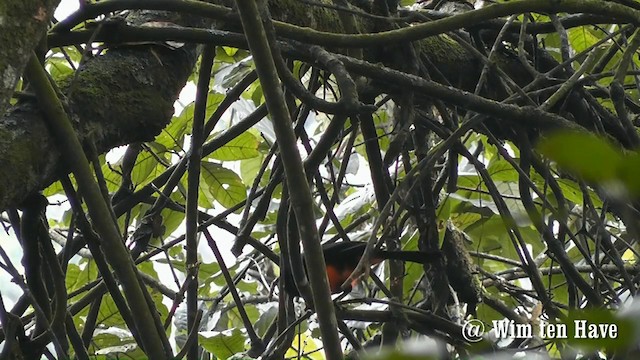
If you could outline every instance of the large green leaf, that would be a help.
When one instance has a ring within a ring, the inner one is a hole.
[[[237,353],[244,351],[245,347],[245,339],[241,330],[235,328],[231,330],[222,332],[201,332],[199,335],[199,343],[204,349],[220,359],[227,359]]]
[[[622,165],[624,160],[622,154],[618,148],[608,141],[590,133],[582,132],[571,132],[563,131],[552,134],[540,141],[537,146],[541,153],[558,163],[559,166],[574,173],[587,181],[602,182],[614,179],[618,170]]]
[[[124,329],[126,328],[126,324],[123,319],[117,307],[110,294],[108,294],[103,297],[98,314],[97,323],[107,327],[111,327],[112,326]]]
[[[518,182],[519,174],[513,167],[510,163],[500,157],[494,157],[487,167],[487,171],[491,177],[492,181]]]
[[[203,184],[201,184],[201,195],[199,199],[199,206],[211,208],[214,200],[220,203],[223,207],[228,208],[246,199],[246,187],[238,175],[233,171],[223,167],[219,164],[208,162],[202,162],[202,176]]]
[[[66,59],[57,57],[50,57],[47,61],[49,71],[53,79],[58,80],[63,79],[74,73],[74,71],[71,67]]]
[[[584,180],[604,185],[611,195],[622,198],[630,194],[636,197],[640,196],[640,184],[637,180],[640,176],[640,155],[636,152],[626,153],[605,139],[589,133],[575,132],[559,132],[542,140],[538,145],[539,150],[548,157],[557,162],[559,166],[572,172]]]
[[[243,160],[240,164],[240,174],[241,178],[245,184],[252,184],[258,174],[264,160],[265,156],[259,156]]]
[[[264,311],[260,312],[259,319],[255,323],[255,329],[259,336],[264,336],[264,335],[270,326],[273,321],[277,318],[278,312],[278,305],[271,305]]]
[[[260,142],[257,137],[249,132],[244,132],[232,140],[222,147],[210,154],[207,158],[210,158],[225,161],[248,159],[256,157],[260,154],[258,150]]]
[[[601,39],[593,31],[591,26],[581,26],[567,30],[569,37],[569,41],[572,47],[577,53],[582,52],[589,47],[596,43]]]
[[[148,181],[146,181],[154,171],[158,165],[158,161],[154,155],[145,150],[141,151],[136,160],[136,163],[132,170],[131,175],[131,179],[134,185],[143,184]]]
[[[183,108],[179,116],[173,117],[169,125],[163,130],[161,134],[156,137],[155,141],[169,149],[178,149],[182,150],[185,135],[191,134],[194,115],[195,103],[194,101]],[[206,120],[217,108],[220,103],[224,98],[224,95],[216,92],[209,92],[207,99],[205,115]]]
[[[72,292],[81,288],[87,284],[95,280],[98,275],[98,271],[94,261],[91,259],[83,259],[78,266],[72,263],[68,264],[65,282],[67,290],[67,292]]]
[[[113,329],[99,329],[95,332],[91,342],[91,349],[95,355],[99,355],[106,356],[105,359],[117,358],[118,355],[126,354],[126,358],[137,358],[144,355],[136,344],[134,339],[131,335],[124,331],[119,330]]]

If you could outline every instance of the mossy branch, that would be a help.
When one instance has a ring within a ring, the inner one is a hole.
[[[47,74],[35,55],[31,55],[25,71],[38,99],[40,108],[45,115],[48,126],[54,137],[56,144],[61,150],[67,164],[75,176],[80,190],[83,194],[93,223],[103,242],[103,249],[107,259],[122,284],[124,294],[130,307],[146,353],[152,358],[157,359],[167,358],[161,337],[167,335],[158,333],[151,312],[156,310],[149,307],[138,279],[134,264],[120,236],[119,231],[114,223],[109,209],[92,174],[88,161],[78,138],[60,100],[57,96]]]

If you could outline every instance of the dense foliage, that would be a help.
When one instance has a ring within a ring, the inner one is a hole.
[[[633,299],[639,285],[638,255],[640,178],[638,122],[640,111],[640,0],[395,1],[303,0],[236,1],[106,0],[85,3],[70,17],[53,21],[43,41],[7,50],[0,34],[0,52],[28,58],[23,76],[12,91],[11,104],[0,121],[0,218],[9,237],[2,239],[0,267],[14,284],[0,285],[1,358],[173,358],[333,358],[337,352],[381,358],[464,358],[472,354],[529,352],[526,356],[561,358],[631,357],[637,352],[638,334],[631,325],[639,319]],[[320,242],[365,241],[390,249],[441,251],[442,256],[428,264],[389,262],[365,272],[352,292],[331,302],[324,284],[317,281]],[[559,338],[540,331],[550,324],[576,325],[575,321],[618,326],[619,336],[601,332],[589,339]],[[502,319],[534,330],[517,339],[500,339],[495,332],[478,339],[469,337],[467,325],[483,323],[487,332]],[[292,272],[305,299],[289,297],[277,277],[286,270]],[[300,256],[304,248],[310,284],[305,284]],[[17,5],[0,14],[28,18]]]

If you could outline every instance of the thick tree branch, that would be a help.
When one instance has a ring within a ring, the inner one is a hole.
[[[122,285],[124,293],[128,303],[132,309],[133,318],[142,340],[142,345],[147,354],[153,358],[163,358],[170,355],[165,353],[160,337],[167,335],[158,333],[154,327],[151,311],[155,310],[148,307],[131,258],[125,247],[118,230],[113,221],[110,212],[94,179],[87,159],[77,138],[61,103],[55,93],[44,70],[33,53],[28,63],[26,73],[32,83],[39,101],[48,121],[48,125],[59,146],[76,178],[79,188],[85,196],[89,213],[104,244],[103,248]]]
[[[46,32],[49,22],[53,16],[53,11],[61,0],[4,0],[0,10],[0,114],[4,113],[18,81],[23,71],[28,59],[35,47],[39,44]]]
[[[168,123],[174,111],[173,104],[192,71],[197,55],[197,46],[186,45],[179,49],[173,50],[160,46],[144,45],[113,48],[103,55],[87,61],[72,78],[59,84],[68,97],[65,105],[81,142],[91,139],[99,152],[103,153],[116,146],[136,142],[152,140]],[[20,103],[0,118],[0,163],[5,171],[0,172],[0,209],[4,209],[9,205],[18,205],[28,194],[42,189],[57,179],[60,175],[68,172],[61,163],[61,155],[55,148],[36,103]],[[187,26],[204,26],[202,20],[191,17],[190,21],[182,21],[180,17],[148,13],[142,15],[132,15],[131,22],[140,24],[150,21],[172,21]]]

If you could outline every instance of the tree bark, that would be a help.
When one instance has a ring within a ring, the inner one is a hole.
[[[37,46],[45,33],[54,11],[60,0],[5,0],[0,3],[0,113],[4,113],[18,81],[35,46]]]
[[[99,152],[103,153],[117,146],[135,142],[153,140],[168,123],[174,112],[173,105],[191,73],[198,55],[198,45],[189,44],[175,50],[161,45],[149,45],[123,46],[109,49],[106,54],[90,59],[73,75],[58,84],[65,96],[65,104],[81,141],[94,143]],[[56,180],[60,174],[69,172],[62,165],[59,153],[35,103],[27,101],[13,107],[0,118],[0,163],[3,169],[0,173],[0,209],[18,206],[29,193],[41,190]],[[168,13],[142,11],[129,16],[127,20],[138,25],[154,21],[170,22],[186,26],[206,26],[207,22],[200,18],[189,17]]]

